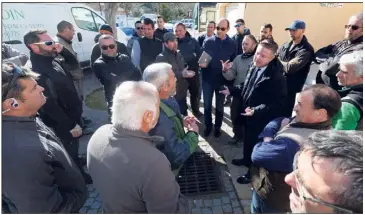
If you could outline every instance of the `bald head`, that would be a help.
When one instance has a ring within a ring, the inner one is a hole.
[[[218,37],[222,40],[224,39],[226,35],[229,30],[230,24],[229,25],[229,20],[224,18],[223,18],[218,22],[217,29],[217,33]]]

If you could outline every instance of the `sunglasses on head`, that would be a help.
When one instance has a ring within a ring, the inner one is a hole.
[[[55,41],[42,41],[44,42],[32,43],[35,44],[42,45],[51,46],[55,44]]]
[[[23,70],[19,67],[12,63],[8,65],[10,65],[13,69],[12,72],[12,76],[10,80],[8,85],[7,86],[3,91],[2,97],[2,101],[4,101],[6,98],[10,90],[11,89],[18,78],[24,75],[24,74]]]
[[[219,31],[221,30],[222,31],[226,31],[228,29],[226,28],[217,26],[216,28],[218,32]]]
[[[362,27],[355,25],[345,25],[345,27],[346,29],[351,28],[353,30],[358,30],[359,28],[363,28]]]
[[[108,47],[110,49],[114,49],[115,47],[115,45],[113,44],[108,45],[110,46],[106,46],[104,45],[100,47],[104,50],[108,50]]]

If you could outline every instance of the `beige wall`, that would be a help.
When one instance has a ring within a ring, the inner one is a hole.
[[[289,39],[288,33],[284,30],[293,20],[300,19],[306,22],[306,30],[305,34],[315,50],[339,40],[343,39],[345,30],[344,26],[347,22],[350,16],[360,12],[363,10],[363,3],[343,3],[343,8],[331,8],[323,7],[318,3],[246,3],[246,6],[244,19],[248,28],[250,28],[252,34],[258,37],[260,28],[263,23],[271,23],[273,26],[273,35],[275,40],[280,46]]]

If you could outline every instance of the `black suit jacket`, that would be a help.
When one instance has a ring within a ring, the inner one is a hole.
[[[231,88],[230,91],[233,96],[241,96],[240,107],[240,113],[244,113],[246,108],[249,107],[254,109],[254,116],[242,117],[244,121],[245,118],[251,128],[259,132],[272,120],[282,115],[282,111],[285,106],[285,101],[287,94],[287,89],[286,80],[283,74],[283,68],[280,62],[276,58],[270,62],[265,70],[253,86],[249,89],[249,84],[251,79],[255,78],[254,74],[257,69],[255,66],[251,65],[245,82],[238,86]]]

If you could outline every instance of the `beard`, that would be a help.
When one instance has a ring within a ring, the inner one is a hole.
[[[41,55],[45,56],[49,56],[56,57],[58,55],[57,50],[56,48],[51,49],[53,50],[48,50],[44,49],[41,47],[39,47],[39,51]]]

